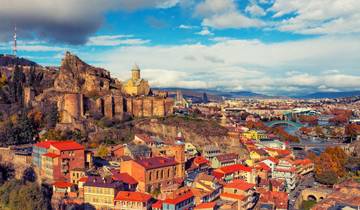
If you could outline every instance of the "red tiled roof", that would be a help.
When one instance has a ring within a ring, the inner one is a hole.
[[[269,171],[272,169],[270,167],[263,162],[260,162],[256,164],[255,168],[257,169],[266,170],[264,171]]]
[[[123,182],[131,185],[139,183],[134,179],[134,178],[127,173],[114,173],[112,177],[115,180]]]
[[[193,194],[191,191],[189,191],[184,194],[173,199],[166,199],[165,198],[164,203],[171,204],[175,204],[175,205],[181,202],[189,199],[195,196]]]
[[[313,163],[310,159],[304,159],[302,160],[295,160],[294,163],[296,165],[305,165]]]
[[[60,156],[60,155],[53,153],[46,153],[44,154],[42,155],[44,156],[52,158],[55,158]]]
[[[279,160],[276,158],[272,157],[268,157],[267,159],[277,164],[279,163]]]
[[[152,198],[151,195],[139,192],[121,191],[119,192],[118,192],[114,200],[117,201],[128,201],[143,202],[147,202]]]
[[[54,182],[53,185],[54,186],[58,188],[67,188],[72,186],[73,184],[69,182],[65,182],[57,181],[58,182]]]
[[[286,209],[288,206],[288,195],[286,192],[269,191],[261,193],[260,198],[260,203],[271,203],[275,204],[276,208],[279,209]]]
[[[52,146],[61,151],[77,150],[81,150],[85,148],[80,144],[74,141],[62,141],[60,142],[55,142],[51,144]]]
[[[173,158],[157,157],[150,157],[152,158],[147,158],[139,160],[135,160],[135,162],[136,162],[142,166],[146,169],[152,169],[164,167],[176,165],[177,163]]]
[[[194,210],[199,209],[214,208],[216,206],[216,202],[210,202],[206,203],[202,203],[198,205],[193,209],[196,209]]]
[[[220,197],[223,198],[223,197],[228,198],[240,200],[243,200],[247,198],[247,196],[238,194],[234,194],[225,192],[221,194]]]
[[[79,182],[86,182],[88,179],[88,177],[81,177],[79,180]]]
[[[152,204],[152,208],[162,208],[162,205],[163,201],[159,200],[156,201],[156,202]]]
[[[219,179],[223,178],[224,174],[220,172],[214,171],[213,170],[212,174],[215,178]]]
[[[209,163],[209,161],[202,156],[198,156],[194,158],[194,163],[198,165],[205,164]]]
[[[225,161],[236,159],[238,158],[238,155],[234,153],[229,153],[227,154],[223,154],[215,156],[215,158],[217,158],[220,162]]]
[[[52,143],[58,142],[53,140],[48,140],[46,141],[39,142],[35,144],[34,145],[34,146],[48,149]]]
[[[224,188],[235,188],[239,190],[246,191],[254,187],[256,185],[254,184],[253,184],[246,182],[242,180],[234,180],[234,181],[225,185]]]
[[[235,164],[233,165],[226,166],[216,169],[215,171],[226,174],[230,174],[238,171],[243,171],[250,172],[253,170],[249,167],[245,166],[241,164]]]

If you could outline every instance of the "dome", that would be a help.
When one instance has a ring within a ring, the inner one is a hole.
[[[140,70],[139,66],[135,63],[132,68],[132,70],[136,71],[140,71]]]

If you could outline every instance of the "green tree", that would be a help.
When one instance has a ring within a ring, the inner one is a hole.
[[[46,128],[53,128],[55,127],[57,123],[59,118],[58,109],[56,105],[57,104],[50,103],[46,108],[45,117],[44,116],[45,120],[44,118]]]
[[[34,141],[34,137],[36,136],[37,132],[37,127],[33,120],[29,118],[24,114],[21,114],[19,118],[17,119],[15,125],[11,122],[6,122],[8,123],[7,127],[6,138],[7,138],[6,143],[8,145],[14,145],[30,143]]]
[[[24,184],[23,182],[16,180],[12,180],[7,182],[0,187],[0,201],[1,205],[13,210],[21,209],[26,210],[44,210],[48,209],[49,205],[49,199],[47,199],[42,190],[38,184],[34,182],[28,182]]]

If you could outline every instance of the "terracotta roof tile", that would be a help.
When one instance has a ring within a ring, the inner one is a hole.
[[[57,181],[58,182],[54,182],[53,185],[54,186],[58,188],[67,188],[72,186],[73,184],[69,182],[65,182]]]
[[[171,199],[166,199],[165,198],[164,203],[171,204],[177,204],[181,202],[189,199],[195,196],[193,194],[191,191],[189,191],[187,192],[186,193],[176,197],[177,198]]]
[[[222,198],[226,197],[224,198],[228,198],[240,200],[242,201],[246,199],[247,197],[248,196],[238,194],[234,194],[225,192],[221,194],[220,197]]]
[[[214,208],[216,206],[216,202],[210,202],[206,203],[202,203],[198,205],[193,209],[197,210],[195,209],[201,209]]]
[[[123,173],[117,172],[115,174],[114,172],[112,178],[117,181],[120,181],[131,185],[138,184],[138,182],[131,176],[127,173]]]
[[[217,169],[214,171],[226,174],[236,173],[234,172],[243,171],[250,172],[253,170],[249,167],[245,166],[241,164],[235,164],[233,165],[225,166]]]
[[[145,168],[145,169],[149,170],[150,169],[160,168],[169,166],[173,166],[177,164],[177,163],[173,158],[157,157],[150,157],[152,158],[147,158],[139,160],[135,160],[135,162],[136,162]]]
[[[74,141],[60,141],[62,142],[57,142],[51,143],[51,147],[52,146],[61,151],[77,150],[81,150],[85,148],[80,144]]]
[[[152,197],[151,195],[139,192],[121,191],[119,192],[118,192],[114,200],[117,201],[127,201],[144,202],[148,202]]]
[[[53,153],[46,153],[41,156],[51,157],[49,158],[55,158],[60,156],[60,155]]]
[[[224,188],[234,188],[239,190],[246,191],[256,186],[254,185],[256,184],[253,184],[246,182],[242,180],[234,180],[234,181],[225,185],[224,184]]]
[[[58,141],[50,140],[46,140],[48,141],[37,142],[39,143],[34,144],[34,146],[48,149],[52,143],[56,142]]]

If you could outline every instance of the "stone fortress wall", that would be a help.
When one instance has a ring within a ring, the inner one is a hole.
[[[24,102],[26,106],[39,105],[46,101],[52,102],[56,102],[60,116],[60,123],[65,124],[76,124],[89,117],[99,118],[100,117],[105,117],[109,119],[122,119],[126,113],[136,117],[150,117],[154,116],[161,117],[172,114],[174,101],[165,94],[153,94],[150,88],[148,81],[141,78],[140,69],[136,64],[131,70],[131,79],[127,80],[124,85],[118,80],[111,77],[110,72],[104,69],[91,66],[87,64],[76,56],[68,52],[66,52],[58,71],[54,75],[54,79],[52,83],[48,88],[41,90],[40,94],[36,95],[32,87],[24,87]]]

